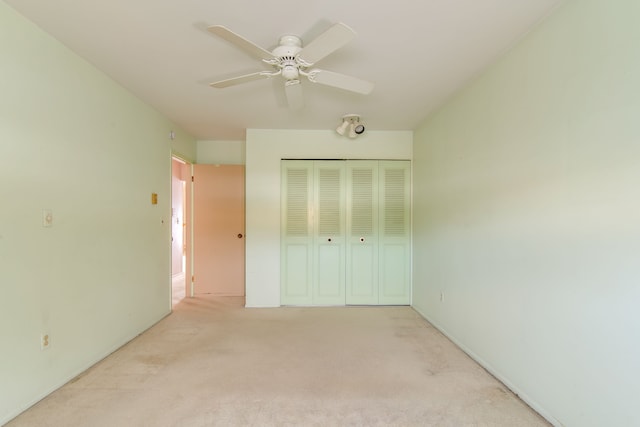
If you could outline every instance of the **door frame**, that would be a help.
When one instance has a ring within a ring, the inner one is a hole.
[[[171,170],[170,177],[173,177],[173,161],[175,160],[183,165],[186,172],[185,181],[183,215],[183,220],[185,227],[184,237],[185,255],[185,269],[184,273],[185,279],[185,297],[193,297],[193,232],[193,163],[180,155],[172,152],[171,155]],[[171,261],[172,253],[170,253],[170,263]]]

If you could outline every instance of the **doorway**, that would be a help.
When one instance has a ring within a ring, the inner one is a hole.
[[[187,296],[191,296],[191,206],[191,164],[177,157],[172,156],[171,193],[171,259],[172,307],[179,303]]]

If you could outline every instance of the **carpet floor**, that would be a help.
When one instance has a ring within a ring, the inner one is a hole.
[[[7,424],[8,427],[39,426],[108,426],[191,427],[214,426],[505,426],[545,426],[549,424],[409,307],[352,307],[245,309],[241,298],[200,298],[182,299],[171,315]]]

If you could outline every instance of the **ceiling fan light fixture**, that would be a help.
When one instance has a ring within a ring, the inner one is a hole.
[[[297,67],[293,65],[290,64],[286,65],[282,68],[282,76],[287,80],[291,80],[298,79],[299,75],[299,71]]]

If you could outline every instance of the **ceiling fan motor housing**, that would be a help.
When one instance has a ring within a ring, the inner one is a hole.
[[[285,35],[280,38],[279,45],[272,52],[273,55],[278,58],[289,57],[295,57],[302,49],[302,42],[300,38],[296,36],[290,35]]]
[[[299,37],[292,35],[285,35],[280,38],[279,45],[272,52],[277,62],[275,65],[281,69],[283,77],[288,80],[295,80],[299,78],[299,68],[300,66],[296,60],[296,57],[302,49],[302,43]]]

